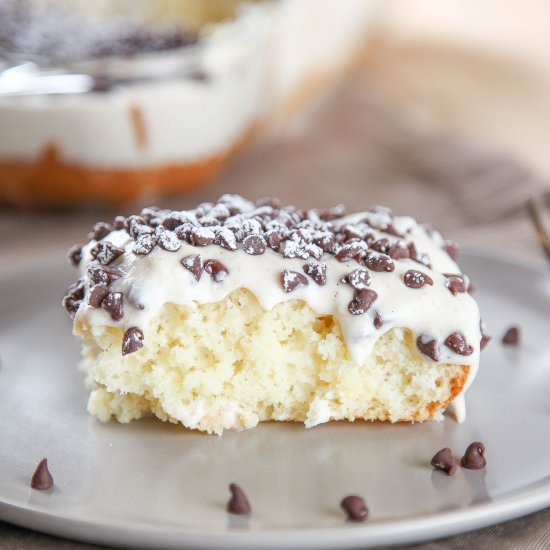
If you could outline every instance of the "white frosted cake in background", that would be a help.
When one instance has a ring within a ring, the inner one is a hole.
[[[154,2],[150,27],[125,28],[113,7],[133,5],[126,3],[99,2],[95,20],[89,3],[77,2],[71,6],[86,13],[86,25],[72,15],[55,16],[55,12],[14,20],[7,1],[0,11],[1,35],[0,61],[4,70],[0,78],[0,125],[11,130],[0,133],[0,201],[15,204],[66,204],[94,202],[121,202],[146,196],[173,194],[214,177],[226,161],[250,139],[273,115],[304,102],[317,88],[343,70],[363,44],[377,0],[308,3],[297,0],[275,0],[257,3],[223,2],[214,10],[215,2],[181,2]],[[166,26],[167,22],[184,22],[186,10],[198,39],[187,40],[186,30]],[[228,13],[226,7],[240,6],[233,18],[217,21]],[[64,1],[36,2],[28,5],[67,6]]]
[[[464,393],[478,371],[480,349],[488,340],[482,333],[478,306],[469,292],[469,281],[456,264],[456,246],[408,217],[397,217],[384,207],[346,216],[342,208],[304,211],[271,199],[253,203],[239,196],[225,195],[216,203],[205,203],[188,212],[145,208],[140,215],[116,218],[112,224],[97,223],[85,245],[72,248],[69,257],[79,272],[79,280],[69,289],[63,305],[74,320],[74,333],[83,340],[81,368],[91,392],[87,409],[104,422],[113,417],[122,423],[150,414],[192,429],[221,434],[225,429],[248,429],[265,420],[304,422],[308,427],[333,420],[423,421],[442,418],[442,412],[452,403],[459,421],[464,418]]]

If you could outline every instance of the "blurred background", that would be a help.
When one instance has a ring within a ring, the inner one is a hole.
[[[84,240],[88,229],[98,219],[109,221],[117,214],[127,214],[149,203],[183,209],[230,191],[254,198],[271,195],[301,206],[328,206],[342,202],[354,210],[381,204],[439,226],[447,236],[471,246],[498,249],[537,260],[536,241],[522,206],[527,198],[544,190],[549,170],[550,82],[550,4],[542,0],[528,0],[518,3],[483,0],[467,3],[456,0],[269,0],[0,0],[0,262],[6,266],[66,249],[72,242]]]

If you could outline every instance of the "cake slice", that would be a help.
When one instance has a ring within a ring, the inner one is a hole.
[[[309,427],[332,420],[423,421],[442,418],[442,412],[454,402],[459,420],[464,418],[463,395],[478,370],[481,336],[479,308],[469,293],[469,281],[455,262],[457,246],[408,217],[396,217],[385,207],[346,216],[343,208],[301,210],[269,198],[254,203],[236,195],[225,195],[215,203],[203,203],[193,210],[177,211],[146,208],[138,215],[116,218],[112,224],[97,223],[91,231],[87,245],[74,247],[68,255],[81,274],[64,299],[65,308],[74,320],[74,333],[83,339],[81,368],[91,391],[87,410],[101,420],[116,419],[122,423],[148,415],[218,435],[226,429],[246,429],[266,420],[299,421]]]

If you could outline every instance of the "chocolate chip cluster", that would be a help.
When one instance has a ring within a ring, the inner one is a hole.
[[[112,224],[98,222],[88,236],[91,242],[90,254],[93,260],[88,267],[88,280],[93,284],[88,291],[88,305],[105,309],[116,322],[124,316],[124,295],[110,290],[110,284],[126,274],[112,264],[125,252],[140,257],[149,255],[156,249],[177,253],[184,242],[198,249],[211,245],[230,251],[240,251],[253,256],[261,256],[269,249],[285,258],[298,258],[304,260],[302,272],[286,269],[281,270],[280,280],[283,291],[289,293],[312,283],[323,287],[327,280],[327,264],[320,261],[324,254],[332,255],[339,262],[353,264],[351,271],[340,281],[353,287],[353,297],[347,306],[351,315],[364,315],[378,299],[377,292],[370,288],[371,272],[390,273],[395,271],[397,260],[411,259],[427,269],[431,267],[430,258],[417,250],[415,243],[395,227],[393,214],[388,208],[378,207],[354,218],[352,223],[342,219],[346,212],[342,206],[324,209],[301,210],[293,206],[282,206],[275,198],[262,199],[254,203],[236,195],[224,195],[216,203],[202,203],[194,209],[182,211],[164,210],[154,207],[144,208],[139,215],[117,216]],[[204,257],[198,253],[180,259],[181,266],[190,271],[197,282],[205,272],[216,283],[222,282],[229,274],[229,269],[219,260]],[[73,317],[84,298],[86,289],[84,278],[70,288],[64,300],[65,309]],[[435,283],[428,274],[422,271],[411,269],[404,274],[403,283],[410,288],[418,289]],[[453,295],[468,291],[468,280],[462,274],[446,274],[446,286]],[[104,239],[114,230],[125,230],[132,239],[131,245],[125,250]],[[470,346],[449,335],[449,347],[458,353],[468,354]],[[421,340],[418,349],[436,361],[436,347]],[[76,267],[82,260],[82,247],[75,246],[69,252],[69,259]],[[458,247],[448,240],[442,246],[452,258],[456,258]],[[379,312],[375,311],[373,324],[380,329],[384,321]],[[136,348],[133,332],[130,344],[122,349]]]

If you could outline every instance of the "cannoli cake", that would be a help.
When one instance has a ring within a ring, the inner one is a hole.
[[[386,208],[346,215],[343,207],[303,210],[268,199],[252,202],[236,195],[224,195],[215,203],[204,203],[191,210],[178,211],[144,208],[139,215],[117,216],[111,224],[100,222],[94,226],[85,245],[72,247],[68,257],[79,273],[79,280],[69,288],[62,304],[74,321],[74,333],[83,340],[81,367],[90,391],[88,411],[104,422],[112,418],[124,423],[148,414],[204,432],[220,434],[226,429],[246,429],[268,420],[304,422],[307,427],[333,420],[427,421],[441,419],[445,409],[454,403],[457,419],[464,419],[464,393],[476,375],[483,336],[478,307],[469,292],[469,280],[456,265],[456,245],[409,217],[396,217]]]

